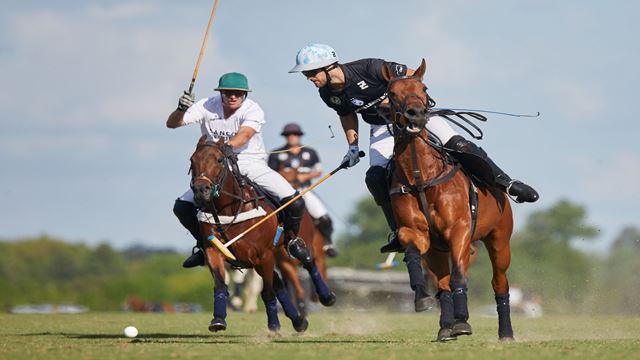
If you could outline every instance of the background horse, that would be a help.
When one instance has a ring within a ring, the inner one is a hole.
[[[273,207],[262,197],[258,196],[254,188],[248,184],[241,186],[238,180],[239,174],[234,174],[231,169],[230,159],[225,157],[221,148],[224,142],[213,143],[202,136],[191,158],[192,188],[196,204],[202,211],[212,214],[215,219],[221,216],[236,216],[240,213],[261,207],[268,213],[273,212]],[[276,236],[278,232],[278,218],[273,216],[230,247],[237,259],[231,266],[254,268],[263,280],[262,298],[266,308],[269,330],[276,331],[281,329],[277,314],[277,304],[279,300],[286,315],[292,322],[294,329],[299,332],[305,331],[308,326],[306,318],[300,314],[293,304],[279,276],[274,270],[275,259],[274,248],[283,248],[283,240]],[[246,221],[219,226],[204,222],[200,222],[200,230],[202,235],[207,264],[214,279],[214,317],[209,326],[210,331],[226,330],[226,310],[229,293],[225,282],[224,255],[207,240],[211,235],[221,239],[228,239],[241,233],[262,218],[258,217]],[[314,262],[308,270],[313,283],[323,305],[330,306],[335,302],[335,297],[321,277]],[[313,225],[308,216],[302,219],[299,235],[304,238],[313,237]]]
[[[405,259],[412,289],[416,292],[416,310],[423,310],[430,299],[426,293],[421,258],[425,258],[438,283],[438,297],[441,309],[439,341],[453,340],[459,335],[469,335],[473,332],[468,322],[467,293],[467,274],[470,256],[470,245],[473,240],[481,240],[485,243],[493,268],[492,284],[495,294],[499,319],[499,338],[505,340],[514,338],[510,320],[509,287],[506,272],[510,263],[510,250],[509,243],[513,226],[511,207],[504,193],[492,191],[486,187],[480,187],[478,193],[477,220],[475,232],[472,228],[472,218],[470,208],[470,179],[440,151],[430,145],[425,127],[431,115],[429,108],[430,100],[426,92],[426,87],[422,82],[426,67],[424,59],[413,76],[393,77],[393,72],[384,66],[382,75],[389,81],[388,88],[391,121],[393,125],[395,164],[390,192],[391,200],[399,230],[399,239],[406,248]]]
[[[297,268],[301,263],[295,259],[288,256],[282,247],[281,251],[276,251],[277,264],[286,280],[290,282],[294,288],[297,307],[304,314],[306,314],[305,307],[305,292],[298,275]],[[326,266],[326,260],[324,250],[324,237],[314,224],[313,229],[313,236],[308,238],[304,238],[308,248],[313,248],[314,259],[322,277],[325,281],[328,281]],[[301,185],[297,178],[298,173],[297,169],[289,168],[285,168],[282,166],[277,170],[294,188],[299,189]],[[312,294],[311,300],[318,301],[316,295]],[[304,217],[310,217],[309,213],[305,210]]]

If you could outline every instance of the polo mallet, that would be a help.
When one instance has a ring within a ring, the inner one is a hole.
[[[241,239],[245,235],[256,228],[263,223],[271,218],[308,192],[312,190],[340,170],[348,167],[346,161],[312,185],[294,197],[274,211],[259,221],[243,232],[224,244],[213,235],[208,238],[221,252],[224,256],[232,260],[236,260],[235,256],[230,251],[228,248],[230,246],[235,242]],[[360,158],[365,156],[365,152],[361,151],[358,154]]]
[[[215,0],[214,4],[208,23],[203,41],[201,46],[200,51],[195,68],[193,74],[191,82],[189,87],[188,94],[191,94],[194,87],[195,82],[198,72],[202,57],[203,57],[205,46],[206,45],[210,29],[213,22],[214,15],[218,4],[218,0]]]
[[[385,270],[390,269],[399,265],[398,261],[394,259],[397,253],[396,252],[393,252],[389,253],[385,261],[381,263],[376,264],[376,269],[379,270]]]

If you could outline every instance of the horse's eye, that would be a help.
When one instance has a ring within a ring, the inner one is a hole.
[[[394,92],[390,91],[389,90],[388,97],[391,99],[395,98],[395,96],[396,96]]]
[[[423,88],[424,93],[425,92],[427,91],[427,87],[425,85]]]
[[[218,158],[217,161],[219,163],[223,163],[224,159],[222,158]]]

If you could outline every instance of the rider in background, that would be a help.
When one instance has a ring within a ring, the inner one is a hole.
[[[298,190],[303,190],[311,185],[311,180],[322,175],[322,167],[316,151],[308,146],[302,146],[300,142],[301,137],[304,133],[299,125],[295,123],[286,124],[281,134],[286,138],[287,143],[283,146],[275,150],[269,155],[268,164],[271,168],[277,171],[291,169],[297,172],[296,179],[292,185]],[[337,256],[337,252],[332,243],[332,237],[333,230],[332,221],[324,204],[313,191],[309,191],[303,197],[305,201],[306,208],[313,219],[318,231],[322,234],[325,244],[323,248],[328,257],[333,257]]]
[[[365,179],[368,188],[377,203],[382,209],[391,231],[388,243],[381,248],[381,252],[401,251],[402,247],[397,237],[397,228],[391,206],[388,185],[389,174],[387,165],[393,154],[394,140],[387,128],[386,120],[378,113],[378,106],[388,103],[387,92],[388,83],[382,75],[382,67],[387,66],[394,76],[410,76],[415,72],[405,65],[374,58],[363,59],[343,64],[338,63],[338,58],[334,49],[328,45],[312,44],[304,47],[297,52],[296,64],[289,72],[300,72],[319,89],[319,94],[325,104],[336,111],[340,119],[349,147],[343,161],[352,166],[359,162],[358,150],[358,119],[356,114],[360,114],[363,120],[370,125],[370,166]],[[425,126],[429,132],[438,138],[453,157],[462,154],[470,154],[482,160],[490,169],[491,174],[472,174],[479,177],[490,179],[517,202],[535,202],[539,196],[533,188],[520,181],[511,178],[493,162],[481,148],[456,133],[442,117],[432,116]]]
[[[264,112],[258,104],[247,97],[250,90],[246,76],[242,74],[233,72],[225,74],[220,78],[217,90],[221,95],[214,95],[195,102],[192,94],[186,93],[180,97],[177,109],[171,113],[166,123],[167,128],[176,128],[187,125],[199,124],[203,135],[209,140],[217,141],[222,138],[225,142],[223,149],[226,156],[235,164],[236,156],[238,171],[271,195],[284,203],[293,198],[298,193],[281,175],[269,168],[266,162],[267,157],[261,133],[262,127],[265,123]],[[194,204],[193,193],[190,189],[175,201],[173,211],[181,223],[193,236],[197,242],[192,255],[182,265],[188,268],[204,264],[204,255],[197,217],[198,210]],[[297,235],[304,210],[304,200],[300,198],[284,209],[285,245],[289,254],[299,260],[305,267],[312,265],[312,259],[304,241]]]

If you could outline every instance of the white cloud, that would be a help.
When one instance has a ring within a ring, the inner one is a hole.
[[[614,201],[622,203],[634,204],[640,201],[640,189],[637,185],[640,178],[640,155],[628,152],[617,152],[604,161],[586,157],[576,159],[578,170],[578,188],[582,190],[580,192],[599,201]]]
[[[165,117],[168,110],[173,108],[182,90],[188,86],[202,38],[202,26],[191,24],[171,28],[166,24],[149,21],[142,16],[156,10],[149,3],[128,3],[105,7],[80,7],[71,11],[55,10],[38,10],[14,15],[8,19],[11,36],[7,47],[10,51],[0,58],[0,77],[4,79],[0,94],[0,106],[26,121],[89,127],[98,123],[113,123],[123,126],[130,122],[156,122]],[[199,77],[226,65],[218,53],[216,39],[210,38]],[[34,103],[25,107],[24,98]]]
[[[601,115],[605,107],[605,101],[606,97],[600,88],[594,84],[581,81],[563,78],[553,78],[544,80],[544,89],[548,94],[547,98],[551,99],[558,111],[564,115],[569,119],[576,121],[592,120],[599,119],[598,115]]]
[[[0,152],[9,157],[16,159],[38,159],[42,160],[47,158],[53,154],[60,154],[66,156],[75,156],[88,157],[100,152],[107,150],[112,143],[110,138],[106,135],[90,134],[79,135],[67,134],[63,134],[51,136],[47,135],[35,134],[37,135],[7,136],[0,137]]]

